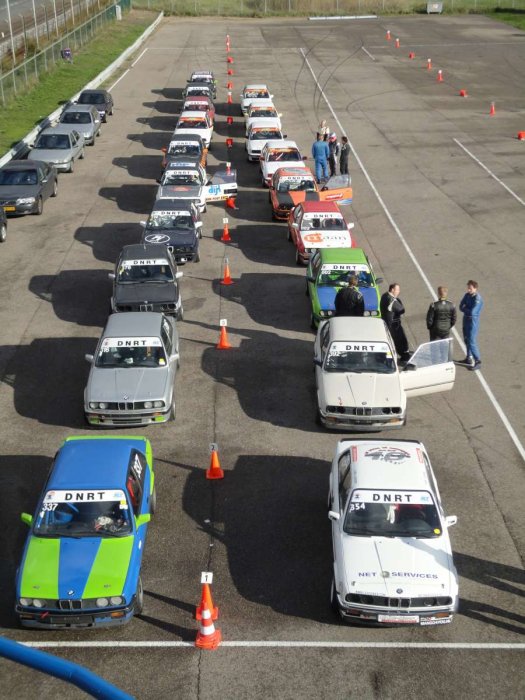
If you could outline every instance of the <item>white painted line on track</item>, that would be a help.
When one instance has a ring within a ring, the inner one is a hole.
[[[516,42],[466,42],[462,43],[436,43],[414,44],[410,44],[411,49],[412,48],[446,47],[447,48],[483,46],[485,47],[500,46],[517,46]],[[374,50],[390,48],[391,41],[385,44],[368,47]]]
[[[393,228],[433,299],[437,299],[434,289],[412,250],[411,249],[377,189],[350,139],[348,142],[358,165]],[[525,462],[525,449],[509,420],[480,371],[478,370],[474,372],[486,394],[492,404],[520,455]],[[340,121],[317,78],[303,48],[301,48],[300,52],[312,75],[318,89],[325,101],[342,134],[345,132]],[[462,350],[466,353],[466,348],[456,329],[452,328],[452,332]]]
[[[130,69],[127,69],[108,89],[111,92],[116,85],[126,76]]]
[[[376,58],[363,46],[361,46],[361,49],[370,57],[372,61],[376,61]]]
[[[361,649],[432,649],[455,650],[459,649],[489,651],[494,650],[507,650],[516,651],[525,650],[525,643],[496,643],[442,642],[356,642],[334,641],[290,641],[276,640],[264,641],[244,640],[240,641],[222,641],[220,647],[241,648],[314,648]],[[194,642],[177,641],[54,641],[42,641],[38,642],[21,642],[25,646],[36,648],[176,648],[190,648],[195,647]]]
[[[523,206],[525,207],[525,201],[520,197],[498,177],[482,162],[470,151],[457,139],[455,138],[452,140],[467,154],[482,168],[510,194]]]
[[[131,67],[134,67],[140,60],[148,50],[148,48],[145,48],[141,53],[135,60],[131,65]]]

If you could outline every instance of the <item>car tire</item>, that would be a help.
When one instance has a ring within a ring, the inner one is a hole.
[[[70,163],[70,165],[67,171],[69,173],[73,173],[74,171],[74,159],[72,159]]]
[[[79,159],[84,159],[85,155],[85,152],[83,147],[79,155]]]
[[[288,241],[292,241],[292,237],[291,232],[289,227],[288,226],[287,233],[287,239]]]
[[[172,400],[171,408],[170,412],[169,421],[174,422],[176,419],[176,410],[175,397],[173,397]],[[177,367],[179,366],[177,363]]]
[[[7,237],[7,225],[4,223],[0,225],[0,243],[6,242],[5,241]]]
[[[143,608],[144,602],[143,597],[144,595],[143,590],[143,586],[142,581],[139,575],[135,597],[134,608],[134,613],[135,615],[143,613]]]
[[[315,422],[317,426],[322,427],[321,415],[320,414],[319,408],[317,405],[316,409],[315,418]]]
[[[193,259],[193,262],[197,263],[200,262],[200,251],[198,250]]]
[[[55,179],[53,186],[53,190],[51,196],[52,197],[56,197],[58,193],[58,181]]]
[[[176,320],[178,321],[182,321],[184,318],[184,312],[182,304],[177,312],[176,316]]]
[[[111,108],[108,112],[109,116],[113,116],[113,107],[111,107]]]
[[[107,115],[106,112],[102,118],[102,123],[107,123]]]
[[[330,592],[330,606],[333,612],[340,618],[339,606],[337,602],[337,599],[335,587],[335,581],[333,577],[332,578]]]
[[[261,176],[261,181],[263,189],[264,188],[266,188],[266,181],[264,177],[265,176]]]
[[[149,510],[151,517],[155,514],[157,502],[157,500],[156,489],[154,485],[149,501]]]
[[[306,283],[305,290],[305,296],[307,297],[311,296],[309,294],[309,290],[308,283]]]
[[[311,313],[310,318],[310,326],[312,330],[316,331],[317,329],[317,328],[314,315],[315,314]]]
[[[299,256],[299,252],[297,248],[295,254],[295,261],[298,266],[302,265],[302,263]]]
[[[34,212],[35,215],[41,215],[43,212],[44,205],[43,204],[43,200],[42,196],[39,196],[37,201],[36,208]]]
[[[97,137],[100,137],[101,134],[100,129],[99,129],[96,134]]]

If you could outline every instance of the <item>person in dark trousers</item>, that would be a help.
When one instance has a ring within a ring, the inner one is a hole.
[[[455,326],[457,315],[455,306],[451,301],[447,300],[448,288],[440,285],[437,290],[439,299],[431,304],[427,312],[426,322],[431,341],[450,338],[451,329]]]
[[[322,135],[317,132],[317,138],[312,147],[312,157],[314,158],[315,166],[315,173],[318,184],[324,179],[325,181],[328,177],[328,170],[327,165],[329,154],[328,142],[322,140]]]
[[[335,133],[332,133],[329,138],[328,142],[329,150],[329,161],[330,177],[335,176],[336,172],[336,167],[338,155],[340,150],[340,146],[337,140],[337,137]]]
[[[402,362],[407,363],[410,357],[409,345],[401,321],[401,317],[405,312],[404,306],[399,296],[401,286],[397,283],[393,283],[389,285],[389,290],[383,294],[380,300],[380,307],[381,315],[391,334],[395,345],[396,350]]]
[[[348,280],[348,285],[339,289],[335,298],[335,316],[364,316],[365,306],[363,296],[358,287],[358,280],[355,275],[351,275]]]
[[[459,306],[460,310],[464,314],[463,319],[463,334],[466,347],[466,358],[460,363],[468,365],[470,370],[478,370],[481,365],[480,354],[477,339],[479,328],[479,319],[484,303],[482,298],[478,291],[478,283],[474,280],[467,281],[467,290],[461,301]]]
[[[348,138],[346,136],[342,136],[342,142],[340,150],[339,165],[341,174],[348,174],[348,161],[350,150],[350,146],[348,142]]]

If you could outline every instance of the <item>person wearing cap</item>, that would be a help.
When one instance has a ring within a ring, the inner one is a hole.
[[[318,131],[316,140],[312,146],[312,157],[314,158],[315,166],[315,173],[317,182],[320,183],[328,178],[328,170],[327,163],[329,155],[329,150],[328,143],[322,140],[322,135]]]
[[[336,172],[336,168],[337,158],[339,154],[340,149],[340,145],[338,141],[335,133],[331,133],[328,141],[329,153],[329,157],[328,161],[330,172],[330,177],[335,176]]]
[[[348,285],[339,289],[335,298],[335,316],[364,316],[365,306],[363,296],[358,287],[358,277],[352,274],[348,279]]]

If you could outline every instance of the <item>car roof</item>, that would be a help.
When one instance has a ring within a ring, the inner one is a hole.
[[[185,110],[181,112],[179,116],[179,120],[182,118],[197,118],[202,119],[203,117],[203,112],[198,110]]]
[[[274,108],[277,111],[274,104],[272,99],[268,98],[259,98],[256,103],[251,104],[249,109],[251,110],[252,108],[256,110],[258,109],[262,109],[270,107]]]
[[[123,336],[136,337],[148,336],[155,337],[160,336],[160,331],[163,315],[155,312],[128,312],[124,313],[115,313],[110,315],[106,324],[102,337],[119,337]]]
[[[386,327],[383,319],[375,317],[332,317],[328,322],[330,325],[330,337],[331,341],[347,341],[358,342],[362,341],[375,342],[388,342],[388,337]]]
[[[105,95],[109,95],[108,91],[104,89],[85,89],[79,94],[99,94],[101,93]]]
[[[250,120],[250,128],[274,128],[280,130],[279,121],[274,117],[252,117]]]
[[[120,258],[126,260],[159,259],[159,248],[157,244],[142,243],[140,244],[133,244],[125,246],[124,247],[121,252]]]
[[[417,441],[389,440],[348,440],[339,441],[338,450],[345,446],[345,450],[350,449],[352,464],[352,484],[354,488],[367,488],[385,490],[433,490],[428,478],[423,456],[426,452],[424,445]],[[398,456],[396,460],[380,459],[378,455],[392,454],[398,451]]]
[[[69,125],[57,124],[57,125],[43,129],[39,134],[39,136],[43,134],[65,134],[69,135],[71,132],[71,127],[76,125]]]
[[[202,146],[204,142],[200,134],[191,133],[185,134],[187,133],[180,133],[174,132],[170,139],[170,144],[175,143],[179,141],[198,141]],[[200,111],[196,113],[201,114]]]
[[[31,160],[12,160],[5,164],[1,169],[24,170],[24,169],[33,168],[46,164],[42,161],[36,160]]]
[[[368,264],[368,261],[363,249],[357,248],[326,248],[324,249],[319,249],[320,257],[322,263],[363,263]]]
[[[152,212],[157,211],[168,211],[172,210],[176,211],[180,211],[187,210],[189,214],[193,211],[193,206],[191,202],[187,200],[174,198],[170,199],[162,199],[156,200],[152,208]]]
[[[309,167],[282,167],[277,169],[275,173],[278,179],[280,177],[291,176],[300,176],[307,179],[309,175],[313,180],[314,176]]]
[[[213,103],[210,97],[205,95],[196,95],[194,96],[190,96],[185,98],[184,100],[184,104],[187,102],[203,102],[209,105]]]
[[[338,206],[336,202],[332,201],[322,201],[318,200],[314,201],[309,201],[307,200],[301,203],[301,205],[305,213],[336,213],[340,214],[342,213]]]
[[[243,93],[245,90],[254,89],[264,89],[268,90],[268,88],[266,84],[258,83],[254,83],[256,84],[246,84],[244,88],[243,89]]]
[[[269,148],[290,149],[293,148],[299,150],[298,146],[297,146],[296,142],[289,140],[283,139],[279,140],[273,139],[275,140],[268,140],[266,143],[266,147]]]
[[[113,488],[120,487],[124,488],[129,464],[131,450],[136,449],[145,454],[148,439],[138,436],[114,437],[98,436],[96,437],[72,437],[67,439],[57,454],[52,472],[46,489],[81,488]]]
[[[212,86],[208,83],[201,81],[194,81],[187,83],[187,84],[186,88],[193,87],[200,87],[198,88],[206,87],[211,90]]]

